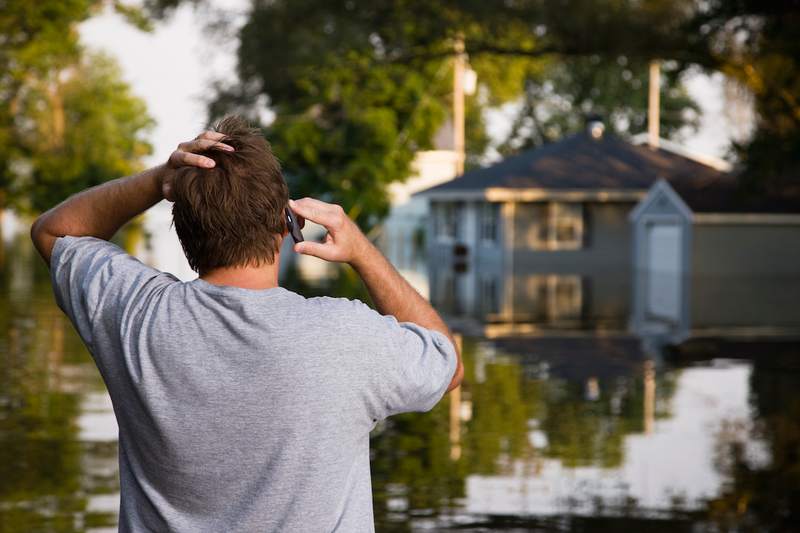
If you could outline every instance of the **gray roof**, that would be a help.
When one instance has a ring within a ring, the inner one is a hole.
[[[605,135],[598,140],[583,132],[566,137],[560,141],[520,153],[488,167],[472,170],[450,181],[426,190],[420,194],[439,192],[453,193],[484,190],[490,188],[572,190],[646,190],[661,177],[669,181],[689,179],[715,179],[726,174],[699,162],[667,150],[632,144],[612,135]]]
[[[730,174],[714,178],[690,180],[683,179],[671,181],[670,185],[694,213],[800,213],[800,190],[785,190],[778,193],[754,193],[746,194],[741,188],[736,178]]]

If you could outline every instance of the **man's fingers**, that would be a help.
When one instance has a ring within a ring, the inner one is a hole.
[[[333,204],[329,204],[312,198],[304,198],[299,200],[290,200],[289,204],[292,210],[302,217],[322,225],[328,228],[337,224],[342,213],[341,208]]]
[[[205,139],[215,141],[219,141],[225,138],[226,136],[225,134],[218,132],[207,130],[209,131],[205,131],[196,137],[196,140]]]
[[[212,168],[216,165],[213,159],[189,152],[178,151],[174,153],[177,160],[177,166],[194,166],[204,168]]]
[[[294,251],[301,254],[308,255],[320,258],[324,260],[332,261],[335,260],[335,251],[331,244],[326,244],[309,241],[303,241],[294,245]]]
[[[186,152],[199,152],[214,148],[215,148],[227,151],[234,151],[234,148],[226,144],[210,139],[197,139],[192,141],[181,143],[178,147],[179,150]]]

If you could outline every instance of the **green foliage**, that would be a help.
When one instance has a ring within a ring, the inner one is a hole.
[[[759,2],[752,0],[734,2],[712,1],[699,20],[701,28],[714,38],[713,52],[722,64],[722,71],[748,89],[753,96],[756,114],[756,130],[750,140],[732,147],[744,167],[743,178],[745,187],[750,194],[790,195],[800,199],[800,95],[800,42],[797,38],[797,31],[800,26],[800,9],[797,2]]]
[[[585,117],[596,114],[603,118],[607,129],[612,133],[622,136],[643,132],[647,127],[648,88],[648,63],[633,63],[625,56],[605,60],[598,55],[585,58],[574,58],[552,64],[537,75],[526,80],[522,109],[513,124],[510,136],[498,149],[505,154],[559,140],[568,134],[584,129]],[[668,63],[662,70],[660,135],[667,138],[678,138],[684,129],[695,130],[699,125],[699,106],[691,98],[681,83],[681,73],[675,64]]]
[[[564,7],[551,2],[521,2],[500,5],[485,2],[372,1],[279,0],[274,2],[255,2],[240,35],[238,82],[218,87],[219,93],[210,108],[214,119],[230,111],[246,112],[256,120],[268,105],[276,118],[266,129],[288,177],[293,196],[313,195],[342,204],[367,229],[388,212],[387,184],[407,178],[415,151],[431,147],[432,138],[451,112],[452,58],[456,36],[463,39],[482,86],[477,95],[468,98],[466,113],[468,165],[477,165],[489,142],[483,112],[489,107],[526,97],[520,124],[530,120],[535,111],[561,101],[571,102],[569,106],[548,115],[543,128],[518,128],[507,146],[515,148],[544,142],[582,127],[586,112],[608,112],[619,131],[641,131],[646,108],[641,70],[648,48],[625,49],[635,38],[622,43],[622,27],[640,27],[668,14],[674,20],[684,20],[686,2],[602,2],[604,30],[599,33],[608,41],[598,42],[598,33],[582,30],[597,23],[596,10],[584,2],[571,2],[570,17],[563,17]],[[675,76],[668,77],[666,103],[670,105],[665,132],[671,134],[693,120],[682,109],[696,109]],[[151,4],[156,13],[173,8],[178,2],[164,1]],[[674,37],[664,31],[655,41],[674,48]],[[628,61],[628,57],[639,57],[634,68],[616,60]],[[557,56],[580,58],[566,63],[553,59]],[[637,86],[631,99],[631,85]]]
[[[142,156],[150,152],[150,148],[140,137],[153,124],[142,102],[133,95],[110,59],[88,53],[79,45],[77,25],[107,4],[139,27],[147,28],[148,24],[143,11],[119,1],[87,0],[46,0],[34,2],[13,0],[5,3],[0,19],[0,167],[0,208],[11,205],[24,211],[41,211],[83,188],[136,171]]]
[[[116,515],[92,509],[90,499],[119,490],[116,473],[87,472],[87,464],[115,465],[117,460],[116,443],[85,443],[80,441],[80,418],[85,410],[84,393],[104,391],[103,384],[89,354],[69,321],[54,305],[47,269],[36,254],[27,235],[19,235],[7,245],[9,261],[0,265],[0,368],[4,368],[0,375],[0,532],[43,531],[63,533],[82,531],[92,522],[98,527],[115,526]],[[22,273],[32,281],[20,292],[16,281]]]
[[[129,87],[122,81],[119,70],[111,60],[101,55],[88,55],[72,68],[62,72],[61,80],[51,90],[51,96],[34,93],[24,115],[32,118],[35,129],[20,132],[19,138],[25,151],[29,154],[27,176],[19,180],[18,190],[25,203],[20,206],[36,212],[43,211],[76,192],[114,178],[141,171],[140,159],[151,152],[151,146],[142,139],[142,135],[153,123],[143,102],[131,94]],[[52,104],[42,110],[38,105],[47,100]],[[56,125],[60,120],[63,130]]]
[[[278,116],[269,132],[293,180],[294,195],[319,194],[358,212],[361,224],[369,226],[386,211],[385,184],[407,176],[413,151],[426,147],[449,110],[449,84],[434,74],[449,66],[455,37],[462,37],[473,68],[478,72],[482,91],[468,102],[468,164],[476,165],[487,143],[481,112],[489,107],[519,99],[523,104],[509,139],[500,148],[506,153],[554,140],[581,127],[587,113],[604,115],[612,131],[625,135],[643,131],[646,106],[646,64],[653,59],[664,59],[665,75],[662,84],[662,133],[673,138],[697,126],[697,107],[681,85],[681,75],[691,65],[722,72],[745,85],[755,96],[759,124],[752,140],[736,148],[751,190],[799,188],[800,120],[797,29],[800,15],[796,2],[661,0],[522,0],[513,2],[401,0],[280,0],[254,3],[247,23],[241,30],[238,82],[222,86],[210,110],[215,117],[232,110],[249,110],[255,118],[269,105]],[[182,0],[150,0],[146,6],[158,16],[173,10]],[[349,143],[370,139],[370,145],[363,150]]]
[[[406,178],[415,151],[430,147],[432,137],[446,117],[449,61],[443,58],[413,67],[400,63],[378,61],[386,52],[380,38],[369,29],[371,19],[359,17],[359,10],[322,2],[275,2],[257,5],[242,30],[239,54],[240,84],[224,89],[210,111],[217,116],[232,110],[241,111],[260,95],[267,95],[277,118],[266,131],[286,172],[292,196],[314,196],[341,203],[362,226],[368,229],[388,211],[387,184]],[[257,117],[257,109],[251,109],[252,116]]]

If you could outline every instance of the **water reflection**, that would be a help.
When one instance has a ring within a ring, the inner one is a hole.
[[[374,473],[378,523],[410,529],[427,525],[473,527],[512,525],[560,530],[590,523],[610,531],[622,526],[653,524],[690,525],[709,528],[748,524],[754,527],[776,523],[775,517],[762,514],[750,505],[755,501],[779,508],[787,524],[796,521],[797,476],[782,472],[775,462],[775,441],[765,432],[758,397],[776,392],[753,387],[764,370],[759,362],[715,359],[682,367],[642,365],[633,374],[625,373],[596,380],[597,393],[586,394],[586,384],[569,379],[546,361],[504,354],[479,343],[466,342],[467,384],[462,394],[470,400],[470,417],[453,417],[453,396],[428,415],[409,414],[390,420],[374,439]],[[798,467],[797,439],[778,443],[785,466]],[[768,490],[769,497],[751,494],[755,479],[767,486],[774,475],[783,480],[782,486]],[[780,417],[783,432],[796,439],[799,419]],[[459,423],[461,455],[452,456],[452,423]],[[445,424],[451,424],[449,450]],[[796,387],[799,378],[795,375],[789,379]],[[795,393],[784,389],[787,398]]]
[[[658,359],[651,359],[638,340],[622,334],[573,333],[522,338],[464,339],[465,386],[428,413],[397,416],[379,425],[372,437],[372,466],[375,516],[378,531],[408,531],[425,528],[548,530],[763,530],[786,531],[798,528],[800,496],[800,348],[795,344],[691,343]],[[94,531],[115,527],[119,493],[117,467],[116,427],[107,394],[86,350],[53,302],[47,274],[23,235],[7,248],[0,271],[0,531]],[[308,295],[328,293],[366,298],[365,291],[351,270],[343,267],[324,285],[306,283],[292,270],[285,271],[285,282]],[[545,279],[539,286],[554,291],[556,301],[576,302],[573,292]],[[588,305],[585,291],[579,305]]]
[[[92,395],[105,395],[99,376],[74,331],[54,304],[46,270],[42,267],[27,239],[21,236],[10,244],[4,256],[7,262],[0,269],[0,531],[84,531],[92,528],[113,527],[116,523],[118,500],[116,430],[103,441],[92,439],[96,426],[85,403]]]

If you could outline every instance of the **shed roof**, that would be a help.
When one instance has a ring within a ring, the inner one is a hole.
[[[482,191],[491,188],[571,190],[646,190],[659,179],[674,180],[714,179],[726,175],[717,169],[671,151],[632,144],[612,135],[604,135],[598,139],[584,131],[564,138],[560,141],[520,153],[490,166],[470,171],[455,179],[422,192],[426,194],[444,192],[450,193]]]
[[[735,176],[723,174],[716,177],[697,179],[689,179],[671,180],[669,184],[694,213],[800,213],[800,190],[786,190],[779,194],[774,193],[765,195],[751,194],[745,194],[739,186]]]

